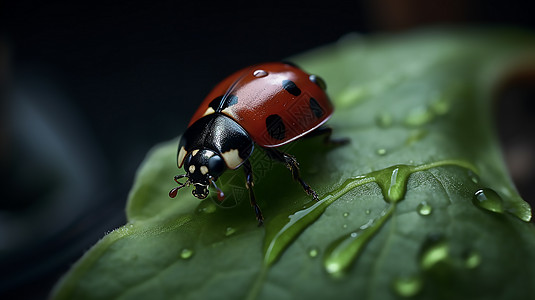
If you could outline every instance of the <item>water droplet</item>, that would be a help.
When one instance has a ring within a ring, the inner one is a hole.
[[[253,76],[259,78],[267,76],[269,74],[264,70],[258,69],[253,72]]]
[[[473,269],[479,266],[481,262],[481,257],[478,252],[472,251],[465,256],[465,261],[464,259],[465,265],[465,267],[469,269]]]
[[[386,149],[382,148],[381,148],[376,151],[378,155],[382,156],[385,155],[386,155],[387,151]]]
[[[512,197],[517,199],[516,200],[509,203],[510,207],[507,208],[507,211],[516,217],[525,222],[530,222],[532,217],[531,207],[530,204],[521,199],[518,195]]]
[[[342,227],[343,228],[345,229],[349,226],[347,224],[343,224]]]
[[[183,259],[188,259],[192,257],[194,253],[193,250],[192,250],[188,248],[184,248],[184,250],[183,248],[180,254],[180,257]]]
[[[236,231],[236,229],[232,227],[227,227],[225,233],[226,236],[229,236],[235,233]]]
[[[433,112],[431,111],[426,107],[415,107],[409,114],[405,120],[405,124],[411,126],[420,126],[425,124],[433,120],[434,116]]]
[[[348,217],[349,215],[349,213],[348,212],[344,212],[343,215],[343,217]]]
[[[355,231],[341,237],[330,244],[326,251],[323,263],[325,269],[332,277],[341,277],[358,256],[369,241],[382,226],[391,215],[394,209],[394,205],[390,205],[385,213],[365,224]]]
[[[383,128],[387,128],[391,126],[393,122],[393,118],[392,118],[391,114],[384,112],[379,114],[376,117],[376,122],[379,127]]]
[[[309,249],[308,252],[309,257],[313,258],[318,256],[319,252],[317,248],[315,247],[313,247]]]
[[[265,266],[270,266],[278,259],[289,245],[306,229],[311,225],[324,213],[325,209],[335,201],[356,187],[369,183],[376,182],[381,189],[386,201],[394,204],[402,200],[405,195],[407,181],[411,173],[447,165],[454,165],[469,169],[470,165],[463,161],[457,160],[445,160],[416,166],[402,165],[397,165],[346,179],[340,186],[324,196],[319,202],[311,202],[304,208],[290,215],[281,215],[267,223],[263,250]],[[372,212],[368,209],[364,212],[368,215]],[[379,218],[385,217],[384,211]],[[374,231],[375,229],[366,229]],[[393,210],[394,205],[391,205]]]
[[[409,176],[413,171],[411,167],[406,165],[397,165],[378,171],[372,173],[376,181],[381,188],[386,201],[389,202],[398,202],[402,200],[405,194],[406,188],[406,184]]]
[[[426,201],[422,201],[417,207],[418,214],[422,215],[423,216],[427,216],[431,214],[432,212],[432,206],[427,203]]]
[[[423,286],[423,279],[419,276],[411,276],[398,278],[393,282],[393,289],[399,296],[404,297],[412,297],[418,294],[421,290]]]
[[[482,209],[498,213],[504,213],[504,208],[503,199],[493,190],[488,188],[484,188],[477,191],[474,195],[472,200],[473,204]]]
[[[320,217],[328,206],[338,197],[334,197],[328,194],[325,198],[318,202],[312,202],[305,208],[294,213],[286,218],[282,219],[281,223],[278,218],[270,222],[266,229],[264,245],[264,264],[268,266],[275,262],[279,258],[282,253],[295,238],[311,224]]]
[[[320,77],[312,74],[312,75],[309,76],[309,80],[319,86],[322,90],[326,90],[327,88],[327,86],[324,80]]]
[[[470,178],[473,183],[477,184],[479,183],[479,179],[478,176],[471,171],[468,172]]]
[[[423,270],[430,270],[436,266],[444,263],[448,260],[449,256],[449,247],[444,238],[440,235],[431,235],[425,241],[420,252],[420,265]]]

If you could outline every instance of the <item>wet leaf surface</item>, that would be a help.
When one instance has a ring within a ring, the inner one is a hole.
[[[225,202],[218,204],[215,193],[201,203],[184,188],[174,200],[167,193],[174,187],[173,176],[182,173],[175,168],[177,139],[158,145],[149,154],[139,170],[127,204],[128,224],[107,234],[82,258],[58,284],[52,299],[315,299],[335,296],[339,299],[443,299],[525,299],[534,297],[535,234],[529,205],[520,198],[507,174],[493,130],[491,92],[500,77],[517,66],[535,62],[535,37],[515,30],[460,30],[429,30],[397,36],[349,36],[335,44],[295,57],[294,61],[308,71],[323,76],[337,110],[329,123],[334,129],[334,137],[349,137],[352,143],[339,147],[325,147],[318,138],[302,140],[283,149],[298,157],[304,179],[320,194],[320,202],[313,202],[291,178],[284,166],[270,162],[258,148],[253,155],[252,162],[255,173],[255,191],[266,218],[265,227],[257,227],[241,171],[229,171],[218,181],[226,196]]]

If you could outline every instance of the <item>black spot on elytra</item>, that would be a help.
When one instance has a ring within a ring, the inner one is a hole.
[[[209,106],[214,109],[214,111],[220,112],[225,109],[229,107],[238,103],[238,97],[235,95],[230,94],[232,95],[228,95],[224,100],[222,95],[215,98],[210,102]]]
[[[238,103],[238,97],[235,95],[231,94],[226,97],[226,99],[224,99],[224,103],[221,104],[221,110],[223,110],[229,107]]]
[[[285,130],[286,132],[285,126],[282,119],[279,115],[275,114],[271,115],[266,118],[266,127],[269,134],[272,138],[279,140],[283,140],[285,137]]]
[[[282,85],[283,83],[283,88],[291,94],[295,96],[299,96],[301,93],[301,91],[293,81],[289,80],[283,80]]]
[[[209,107],[210,107],[215,111],[217,110],[220,104],[223,97],[222,95],[220,96],[219,96],[215,98],[210,102]]]
[[[317,118],[321,118],[319,117],[323,116],[324,112],[320,105],[319,104],[314,98],[310,98],[309,104],[312,112]]]

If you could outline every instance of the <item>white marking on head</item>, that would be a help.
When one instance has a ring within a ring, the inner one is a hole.
[[[228,168],[232,169],[236,169],[243,161],[243,160],[239,155],[239,151],[236,149],[232,149],[228,151],[221,153],[221,155],[226,163]]]
[[[221,111],[225,114],[230,116],[234,118],[235,118],[239,117],[233,112],[232,107],[228,107],[224,109]]]
[[[187,152],[184,147],[185,146],[182,146],[179,151],[177,159],[177,164],[179,168],[182,166],[184,160],[187,153]]]
[[[195,171],[195,165],[190,165],[189,167],[189,171],[190,173],[194,173]]]
[[[192,151],[192,156],[195,156],[199,151],[199,149],[196,149]]]
[[[208,167],[203,165],[203,166],[200,167],[201,174],[205,175],[207,174],[209,170],[208,171]]]
[[[209,150],[206,150],[203,152],[206,158],[210,158],[211,157],[215,154],[214,152]]]
[[[203,115],[204,116],[215,113],[215,111],[212,107],[208,107],[208,108]]]

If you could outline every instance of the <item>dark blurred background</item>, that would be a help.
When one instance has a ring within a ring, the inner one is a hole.
[[[512,0],[448,1],[405,0],[308,2],[304,4],[289,1],[236,4],[223,1],[218,3],[165,1],[146,3],[139,1],[97,1],[83,2],[18,0],[0,2],[0,162],[2,167],[0,213],[0,299],[44,299],[60,275],[106,232],[125,223],[124,204],[136,170],[148,150],[155,144],[175,137],[182,132],[195,108],[214,84],[236,69],[258,62],[278,60],[337,40],[346,33],[396,32],[437,24],[479,24],[512,25],[533,30],[535,21],[529,1]],[[499,118],[500,130],[515,180],[525,198],[534,199],[529,193],[535,168],[533,126],[535,74],[526,74],[507,85],[500,94],[506,104]]]

